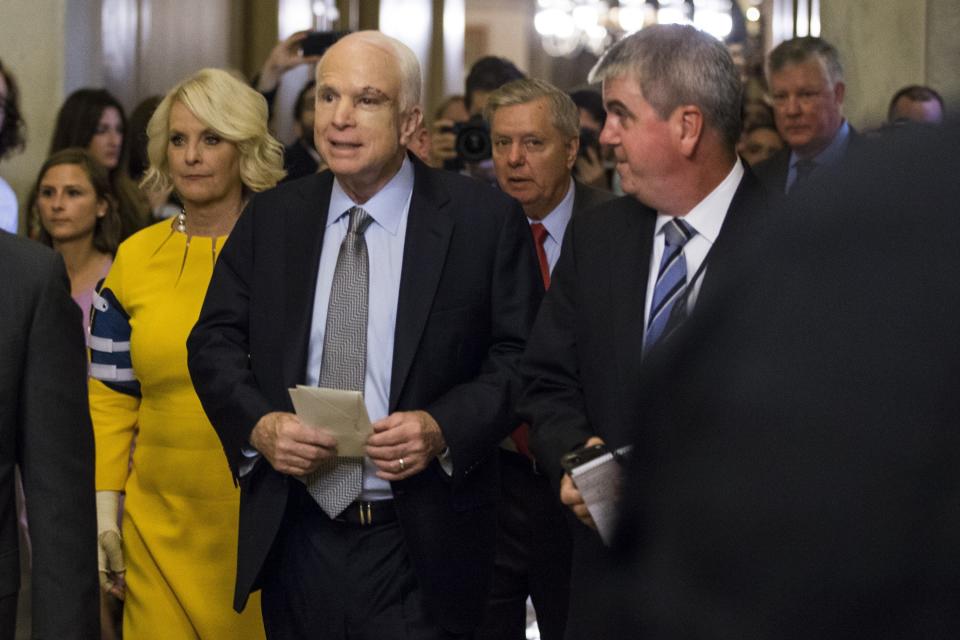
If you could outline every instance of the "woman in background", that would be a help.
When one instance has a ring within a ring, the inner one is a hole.
[[[99,539],[108,589],[118,587],[120,571],[125,570],[124,636],[130,638],[156,637],[159,629],[168,638],[262,638],[263,632],[259,602],[250,602],[241,615],[231,608],[237,553],[239,496],[218,439],[197,398],[187,368],[186,339],[199,314],[217,256],[247,200],[255,192],[273,187],[282,176],[282,147],[267,131],[267,104],[261,95],[225,71],[206,68],[171,89],[157,108],[148,125],[150,167],[142,183],[148,191],[172,187],[184,205],[178,217],[151,225],[123,243],[99,296],[92,329],[94,344],[111,346],[92,350],[90,401],[95,433]],[[121,537],[115,525],[119,492],[126,492]],[[135,431],[138,438],[131,463],[128,467],[128,451]]]
[[[24,143],[23,129],[24,123],[19,110],[19,93],[17,85],[13,77],[0,60],[0,161],[12,154],[23,149]],[[0,228],[11,233],[17,233],[18,225],[18,205],[15,193],[5,181],[0,176]]]
[[[148,201],[127,174],[121,160],[124,156],[126,121],[123,109],[119,102],[106,90],[85,88],[75,91],[66,99],[59,112],[50,149],[51,154],[68,147],[78,147],[86,149],[96,162],[106,169],[110,177],[113,194],[117,201],[121,222],[121,242],[150,222]]]
[[[68,148],[54,154],[47,159],[40,170],[31,200],[30,209],[40,221],[39,241],[51,247],[63,257],[71,284],[71,295],[82,311],[85,331],[89,326],[89,315],[93,292],[97,283],[106,276],[119,242],[120,222],[106,172],[84,149]]]

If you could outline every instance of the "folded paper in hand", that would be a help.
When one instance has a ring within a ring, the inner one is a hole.
[[[625,446],[613,452],[608,452],[570,470],[571,478],[579,491],[605,545],[610,546],[617,524],[618,502],[622,477],[622,467],[620,461],[633,447]]]
[[[304,424],[325,429],[336,438],[338,457],[361,457],[365,455],[364,450],[365,443],[372,431],[371,423],[367,413],[361,392],[300,385],[288,390],[297,415]]]

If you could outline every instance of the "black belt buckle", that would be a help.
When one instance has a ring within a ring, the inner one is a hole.
[[[359,516],[359,522],[361,526],[368,526],[373,524],[373,507],[371,502],[359,501],[356,504]]]
[[[335,520],[340,522],[363,527],[385,524],[396,519],[396,513],[393,509],[393,500],[375,501],[356,501],[350,504]]]

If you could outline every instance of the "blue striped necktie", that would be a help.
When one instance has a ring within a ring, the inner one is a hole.
[[[662,336],[669,323],[672,309],[677,301],[686,301],[684,294],[687,283],[687,266],[683,248],[696,232],[688,223],[678,218],[672,218],[662,229],[665,241],[664,251],[660,264],[651,304],[644,342],[644,353],[647,353]]]

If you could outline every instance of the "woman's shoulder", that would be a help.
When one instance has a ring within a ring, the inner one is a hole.
[[[156,253],[169,240],[171,235],[177,233],[172,227],[172,220],[164,219],[153,223],[133,234],[120,243],[116,256],[115,261],[124,263],[137,262],[147,260]]]

